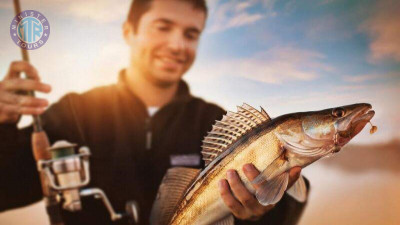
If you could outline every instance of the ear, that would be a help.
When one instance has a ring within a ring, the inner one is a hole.
[[[126,43],[126,44],[130,45],[131,42],[133,37],[133,28],[130,22],[126,21],[125,21],[123,25],[122,32],[123,30],[123,36]]]

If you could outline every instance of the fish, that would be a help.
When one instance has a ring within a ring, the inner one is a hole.
[[[228,225],[234,223],[234,218],[220,196],[218,182],[225,177],[228,169],[235,169],[249,191],[254,194],[259,203],[265,206],[277,203],[283,196],[285,192],[299,202],[305,202],[307,198],[307,187],[302,176],[287,190],[289,178],[289,170],[294,167],[299,167],[303,168],[322,158],[331,156],[337,153],[367,125],[376,113],[369,103],[361,103],[326,109],[318,111],[300,112],[283,115],[272,119],[262,107],[260,111],[245,103],[237,108],[237,112],[227,112],[222,119],[216,122],[203,140],[202,153],[206,166],[203,170],[180,167],[175,167],[168,170],[161,183],[150,215],[150,224],[156,225],[209,225]],[[261,173],[251,182],[247,180],[241,169],[243,165],[251,162]],[[260,188],[254,189],[253,184],[259,184]],[[373,126],[370,132],[375,132],[377,128]]]

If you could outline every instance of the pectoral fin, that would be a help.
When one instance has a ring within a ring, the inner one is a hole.
[[[260,188],[256,191],[256,197],[260,204],[264,205],[264,206],[272,204],[276,204],[282,197],[287,187],[289,178],[289,174],[290,173],[286,172],[281,174],[270,180],[264,182]]]
[[[211,225],[234,225],[234,217],[231,215],[228,216],[217,222]]]
[[[301,175],[296,182],[295,182],[291,188],[287,190],[287,193],[295,199],[300,202],[305,202],[307,198],[307,188],[303,177]]]
[[[281,151],[279,156],[265,169],[251,182],[254,184],[260,184],[272,178],[274,178],[274,176],[281,173],[285,171],[284,169],[284,165],[287,161],[283,159],[282,155],[283,151],[284,150],[279,150]]]

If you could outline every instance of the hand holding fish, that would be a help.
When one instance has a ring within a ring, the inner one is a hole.
[[[270,211],[275,205],[271,205],[265,206],[261,205],[256,198],[245,186],[235,170],[228,170],[227,175],[227,180],[223,179],[219,181],[219,188],[221,197],[226,205],[231,211],[234,216],[239,219],[244,220],[250,220],[254,221],[259,219],[266,213]],[[252,164],[247,164],[243,166],[243,171],[245,175],[250,182],[254,180],[260,173]],[[289,175],[289,182],[288,189],[292,186],[299,177],[301,171],[301,167],[295,167],[290,170]],[[260,185],[256,184],[252,184],[256,191],[260,188]]]

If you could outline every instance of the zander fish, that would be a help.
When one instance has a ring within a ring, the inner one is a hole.
[[[259,111],[246,104],[239,106],[237,112],[228,112],[222,119],[215,124],[203,141],[202,153],[207,167],[202,170],[178,167],[168,170],[161,184],[152,210],[150,223],[156,225],[202,225],[211,224],[224,225],[233,224],[233,217],[221,199],[218,187],[219,180],[224,179],[228,169],[236,169],[243,182],[250,191],[255,194],[258,201],[263,205],[275,204],[281,199],[285,191],[299,201],[305,201],[307,197],[307,192],[304,180],[301,176],[291,188],[287,190],[290,168],[299,166],[303,168],[319,159],[336,153],[355,136],[369,123],[375,113],[370,104],[361,103],[319,111],[292,113],[271,119],[263,108]],[[262,172],[252,183],[261,184],[261,188],[256,191],[247,179],[241,169],[243,164],[251,163]],[[375,125],[371,130],[376,130]]]

